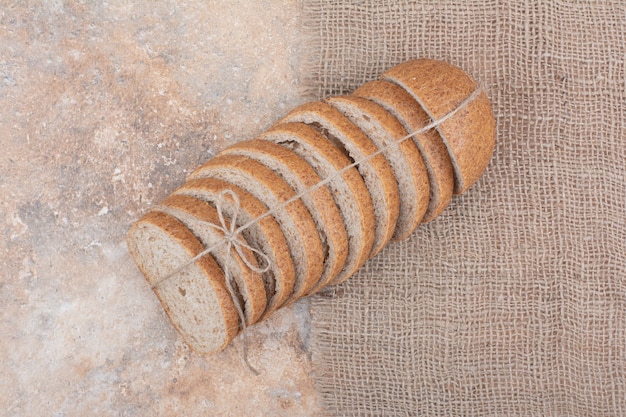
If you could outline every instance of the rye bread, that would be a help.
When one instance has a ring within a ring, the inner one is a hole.
[[[383,153],[392,169],[399,189],[400,203],[399,214],[393,239],[402,240],[408,237],[419,225],[428,207],[430,192],[427,170],[420,152],[411,140],[397,141],[408,134],[400,122],[382,107],[374,102],[361,97],[353,96],[341,96],[327,99],[326,102],[338,110],[367,135],[374,144],[380,149],[386,149]]]
[[[325,254],[324,269],[318,283],[307,295],[315,293],[338,275],[345,264],[348,252],[348,238],[346,229],[335,201],[327,186],[317,187],[311,191],[306,191],[320,183],[321,179],[314,169],[302,158],[292,151],[273,142],[255,139],[240,142],[222,151],[221,155],[243,155],[261,163],[276,173],[298,194],[303,193],[301,200],[307,208],[315,223],[323,245]]]
[[[434,128],[415,135],[411,138],[420,151],[427,169],[430,186],[430,199],[428,208],[422,220],[423,223],[431,221],[443,211],[450,203],[454,187],[454,170],[446,147],[438,132]],[[430,123],[430,118],[415,99],[401,87],[393,83],[385,81],[373,81],[365,84],[354,91],[353,95],[371,100],[383,107],[399,121],[409,133],[421,130]]]
[[[192,258],[204,250],[202,243],[179,221],[165,213],[157,212],[150,212],[136,222],[128,232],[127,243],[129,251],[148,282],[155,286],[154,291],[171,321],[189,346],[195,351],[202,353],[216,352],[224,348],[239,332],[239,317],[230,295],[225,285],[224,274],[210,254],[203,257],[181,269],[178,273],[166,279],[167,276],[189,262]]]
[[[259,136],[262,140],[275,142],[297,154],[307,162],[316,172],[320,178],[325,179],[330,178],[327,184],[338,207],[348,235],[348,254],[343,270],[328,284],[337,284],[343,282],[358,270],[368,259],[373,245],[375,218],[372,202],[362,177],[354,167],[348,169],[340,175],[335,175],[336,172],[350,165],[351,161],[315,129],[303,123],[284,123],[273,127]]]
[[[293,291],[288,302],[293,301],[309,293],[319,281],[323,270],[324,256],[321,240],[312,217],[301,200],[297,199],[283,207],[279,206],[295,196],[294,190],[278,175],[262,164],[250,158],[239,155],[217,155],[192,173],[189,178],[213,177],[229,182],[247,191],[263,202],[270,210],[274,210],[272,215],[278,223],[288,243],[289,249],[296,269],[296,279]]]
[[[495,121],[489,101],[483,91],[478,96],[457,112],[449,119],[439,124],[437,129],[447,147],[455,171],[455,193],[460,194],[474,184],[486,169],[495,147]],[[381,78],[397,84],[402,87],[416,99],[432,120],[438,120],[455,110],[479,88],[478,84],[463,70],[445,62],[427,59],[421,59],[404,62],[386,71]]]
[[[340,150],[353,162],[364,158],[378,151],[377,146],[356,126],[340,112],[328,104],[321,102],[312,102],[301,105],[290,112],[276,124],[278,125],[290,122],[302,122],[318,129],[324,136],[328,140]],[[373,203],[376,220],[375,225],[375,236],[372,250],[370,257],[374,256],[380,252],[389,241],[394,233],[399,213],[399,195],[398,186],[393,171],[382,154],[378,154],[370,159],[357,165],[357,169],[363,178]]]
[[[252,224],[241,232],[247,242],[268,257],[270,262],[270,268],[262,274],[266,293],[268,297],[264,318],[284,304],[291,295],[295,280],[295,269],[288,245],[280,227],[272,216],[267,216]],[[221,201],[221,208],[224,215],[231,222],[236,212],[236,222],[237,227],[241,226],[264,214],[268,209],[260,200],[244,190],[230,183],[214,178],[198,178],[189,180],[175,191],[173,195],[189,195],[206,202],[216,208],[221,191],[228,189],[232,191],[238,198],[240,205],[238,209],[230,198],[226,198]],[[262,260],[257,260],[260,265]]]
[[[244,313],[246,325],[256,323],[265,311],[267,303],[267,297],[261,275],[248,267],[235,248],[231,247],[229,252],[227,245],[224,244],[215,248],[211,253],[220,268],[231,277],[230,281],[240,306]],[[205,248],[212,247],[224,239],[224,232],[208,224],[222,227],[217,210],[206,203],[191,196],[181,195],[171,195],[153,210],[161,211],[174,217],[184,224],[201,242]],[[259,268],[253,252],[241,245],[241,253],[253,267]],[[237,238],[238,243],[248,245],[240,234]],[[231,223],[224,218],[227,231]]]

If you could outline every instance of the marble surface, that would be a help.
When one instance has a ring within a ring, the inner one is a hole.
[[[262,372],[256,377],[242,363],[240,338],[218,355],[203,356],[192,353],[172,327],[157,300],[130,258],[123,239],[132,222],[185,180],[187,173],[215,152],[234,141],[253,137],[291,108],[304,101],[299,92],[299,72],[301,32],[296,0],[282,0],[253,2],[222,0],[206,2],[140,1],[83,2],[79,1],[3,2],[0,10],[0,235],[1,270],[0,279],[0,416],[155,416],[159,415],[310,416],[319,415],[318,396],[313,386],[308,345],[308,302],[299,302],[248,331],[250,362]]]

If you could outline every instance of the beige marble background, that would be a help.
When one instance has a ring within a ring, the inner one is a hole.
[[[307,416],[319,414],[318,398],[312,384],[308,344],[308,306],[302,301],[250,330],[250,360],[262,373],[254,377],[241,362],[241,338],[222,353],[204,357],[191,352],[171,326],[160,305],[128,255],[124,241],[126,230],[139,216],[183,182],[188,172],[216,151],[234,141],[253,137],[292,107],[304,101],[299,93],[301,34],[296,0],[236,1],[222,0],[206,2],[174,1],[105,2],[57,1],[36,2],[0,1],[0,272],[0,416],[166,415]]]

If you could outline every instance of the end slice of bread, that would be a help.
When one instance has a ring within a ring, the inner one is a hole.
[[[446,146],[435,128],[422,133],[414,135],[412,139],[420,151],[427,169],[430,186],[430,199],[428,208],[422,220],[423,223],[431,221],[440,214],[450,203],[454,187],[454,170]],[[371,81],[358,88],[352,95],[366,98],[375,102],[383,107],[399,121],[409,133],[421,130],[431,122],[430,118],[415,99],[401,87],[393,83],[385,81]]]
[[[351,164],[350,160],[315,129],[303,123],[284,123],[273,127],[259,136],[262,140],[275,142],[297,154],[307,162],[322,179],[331,178],[327,184],[338,207],[348,235],[348,255],[343,269],[329,284],[333,285],[343,282],[352,275],[368,260],[374,240],[375,218],[374,210],[370,196],[364,182],[357,169],[353,167],[339,175],[335,174]]]
[[[361,160],[378,151],[378,147],[356,126],[339,111],[326,103],[320,102],[311,102],[297,107],[280,120],[277,125],[290,122],[302,122],[318,129],[324,136],[331,143],[353,162]],[[399,213],[400,201],[398,186],[393,171],[382,154],[378,154],[370,159],[357,165],[357,169],[363,178],[373,203],[376,218],[374,243],[370,257],[374,256],[380,252],[389,241],[394,233]]]
[[[228,246],[224,243],[217,247],[211,252],[213,257],[224,273],[227,271],[238,302],[244,312],[246,325],[256,323],[265,311],[267,299],[261,274],[249,268],[240,256],[238,251],[232,246],[228,252]],[[179,195],[171,195],[154,209],[164,212],[178,219],[202,242],[205,248],[214,246],[224,239],[225,235],[223,231],[212,226],[222,227],[217,210],[206,203],[191,196]],[[249,264],[256,268],[259,266],[252,251],[243,246],[241,246],[241,252]],[[239,244],[248,245],[240,234],[236,238]],[[230,222],[225,218],[226,231],[230,226]]]
[[[202,243],[179,221],[165,213],[149,212],[129,230],[127,240],[129,251],[150,285],[158,284],[154,290],[169,318],[191,348],[200,353],[211,353],[222,349],[239,333],[239,318],[232,299],[225,285],[223,272],[212,257],[208,254],[169,277],[167,277],[205,249]]]
[[[448,149],[455,173],[455,193],[460,194],[473,185],[483,173],[489,163],[495,147],[495,119],[488,99],[482,91],[478,96],[458,111],[449,119],[441,123],[437,128]],[[412,95],[420,104],[433,121],[439,120],[456,109],[479,89],[479,85],[464,71],[446,62],[427,59],[421,59],[404,62],[386,71],[381,78],[399,85]]]
[[[256,139],[237,143],[221,152],[225,155],[243,155],[258,161],[278,174],[297,194],[302,194],[301,201],[305,204],[315,223],[324,247],[325,256],[324,267],[320,280],[316,285],[307,295],[316,292],[337,276],[344,266],[348,253],[348,238],[346,229],[335,201],[327,186],[318,187],[308,193],[308,190],[320,183],[321,179],[315,170],[303,159],[295,153],[288,149],[270,141]]]
[[[287,242],[279,225],[272,216],[266,216],[242,231],[245,240],[253,247],[259,250],[269,258],[270,264],[270,269],[262,274],[266,293],[268,298],[265,318],[286,302],[292,294],[295,280],[295,271],[294,262],[291,256]],[[236,209],[236,223],[237,227],[248,223],[264,214],[268,209],[261,201],[249,193],[233,184],[214,178],[198,178],[190,180],[174,191],[173,195],[189,195],[206,202],[214,207],[217,206],[220,194],[224,190],[229,189],[238,197],[240,204],[238,210],[230,199],[226,198],[221,203],[222,212],[230,222],[234,218]]]

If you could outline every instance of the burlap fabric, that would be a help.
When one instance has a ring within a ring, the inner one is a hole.
[[[439,1],[420,2],[358,1],[340,3],[322,0],[303,2],[304,17],[313,35],[314,53],[308,69],[312,75],[309,84],[319,97],[349,91],[395,64],[412,57],[444,59],[461,67],[480,80],[493,103],[498,129],[496,152],[485,175],[468,193],[455,200],[439,219],[419,229],[408,241],[392,244],[332,295],[312,299],[312,347],[318,385],[328,412],[337,415],[447,415],[451,416],[522,415],[626,415],[626,5],[620,1],[589,2]]]

